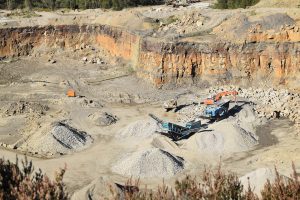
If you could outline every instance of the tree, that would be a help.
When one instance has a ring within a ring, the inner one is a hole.
[[[245,8],[249,6],[251,6],[259,2],[259,0],[217,0],[217,3],[215,4],[215,8],[224,9],[230,9],[241,8]]]
[[[56,6],[56,0],[51,0],[51,9],[54,10],[55,10]]]
[[[15,8],[15,1],[13,0],[7,0],[7,9],[12,10]]]
[[[228,8],[228,1],[226,0],[218,0],[217,7],[217,8],[226,9]]]
[[[32,8],[32,4],[31,0],[25,0],[25,8],[29,10],[33,9]]]

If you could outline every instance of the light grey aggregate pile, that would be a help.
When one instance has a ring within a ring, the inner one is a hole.
[[[178,173],[184,169],[184,160],[181,158],[171,154],[167,152],[157,148],[152,149],[144,150],[125,155],[125,156],[118,161],[112,168],[112,171],[119,174],[127,176],[138,177],[171,177]]]
[[[154,120],[148,119],[150,120],[141,120],[130,124],[119,132],[116,136],[118,138],[123,138],[134,137],[137,139],[149,138],[150,137],[156,136],[156,131],[159,130],[159,126],[157,124]]]
[[[93,141],[92,137],[86,133],[82,131],[80,131],[66,124],[59,122],[54,124],[53,123],[51,131],[47,133],[41,138],[33,140],[29,142],[29,145],[33,151],[37,152],[40,154],[46,153],[55,154],[60,153],[65,154],[70,153],[81,150],[85,148],[90,145]]]

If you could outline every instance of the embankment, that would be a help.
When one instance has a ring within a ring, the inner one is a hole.
[[[300,60],[300,41],[295,41],[285,37],[281,40],[272,41],[269,36],[265,42],[260,36],[256,41],[254,37],[242,44],[236,44],[228,42],[218,42],[206,43],[199,41],[193,43],[189,42],[164,42],[147,37],[140,34],[105,25],[67,25],[63,26],[32,27],[0,29],[0,57],[19,56],[23,56],[30,55],[34,48],[41,47],[53,49],[80,49],[81,44],[88,44],[96,47],[100,47],[106,51],[112,56],[117,56],[133,64],[136,70],[138,76],[153,83],[158,86],[162,84],[171,83],[181,84],[194,82],[201,83],[244,83],[249,84],[254,83],[261,84],[284,85],[290,88],[299,88]],[[300,31],[294,33],[297,37]]]

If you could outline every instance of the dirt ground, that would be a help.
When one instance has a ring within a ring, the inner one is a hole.
[[[75,193],[74,198],[82,199],[82,195],[87,195],[81,189],[103,176],[108,183],[118,182],[123,184],[129,177],[112,172],[111,167],[126,153],[157,147],[184,158],[187,164],[183,171],[172,177],[165,179],[167,184],[171,183],[176,179],[182,177],[186,174],[199,175],[206,165],[216,166],[221,156],[224,168],[236,172],[239,176],[261,167],[271,167],[277,166],[281,173],[289,175],[292,160],[299,167],[299,137],[295,135],[295,131],[291,123],[287,120],[269,121],[261,126],[257,126],[255,134],[259,137],[258,142],[248,148],[230,149],[229,146],[236,145],[235,141],[225,142],[223,148],[229,152],[228,154],[214,154],[207,157],[201,152],[197,151],[194,141],[202,134],[208,134],[211,128],[217,136],[217,131],[229,131],[234,119],[229,119],[209,125],[207,129],[192,136],[188,139],[175,143],[165,136],[151,137],[142,137],[138,135],[130,138],[118,137],[120,131],[130,124],[140,120],[151,120],[147,114],[152,113],[165,120],[176,122],[183,114],[171,112],[166,113],[162,107],[163,102],[179,94],[183,94],[180,98],[181,102],[199,101],[208,95],[203,89],[190,87],[173,90],[157,89],[135,78],[133,73],[126,76],[120,76],[128,73],[123,67],[115,66],[106,67],[93,64],[84,64],[80,61],[70,58],[66,59],[62,56],[55,64],[49,64],[46,58],[22,58],[10,63],[1,63],[0,67],[3,77],[9,75],[14,78],[1,84],[1,114],[5,113],[5,108],[12,103],[21,101],[38,102],[49,107],[42,115],[33,109],[27,113],[19,113],[1,117],[0,136],[0,141],[10,145],[30,143],[32,137],[42,137],[50,123],[67,120],[68,124],[76,129],[85,131],[94,139],[93,143],[87,148],[81,151],[73,152],[63,155],[46,155],[41,152],[34,152],[29,156],[34,162],[36,166],[42,169],[51,176],[57,168],[67,165],[67,171],[65,181],[71,194]],[[96,126],[90,116],[103,111],[111,113],[119,119],[116,123],[108,126]],[[3,147],[0,151],[2,156],[9,159],[14,159],[16,154],[23,155],[22,151],[26,150],[26,145],[20,145],[16,152],[8,147]],[[163,180],[159,178],[146,178],[141,181],[150,187],[154,187]],[[74,88],[80,97],[70,98],[66,97],[66,92],[70,87]],[[104,81],[91,82],[96,79]],[[113,79],[108,79],[112,77],[120,77]],[[223,137],[236,137],[228,135]],[[89,103],[91,99],[94,103]],[[201,146],[206,151],[206,147]]]
[[[292,160],[300,171],[300,156],[298,128],[286,118],[274,119],[259,118],[254,114],[252,105],[237,104],[241,109],[226,119],[212,123],[202,120],[205,128],[188,138],[177,143],[166,137],[149,130],[154,122],[147,114],[152,113],[164,120],[184,125],[188,120],[192,112],[201,113],[200,101],[210,95],[207,89],[194,86],[183,86],[175,88],[158,88],[136,77],[129,65],[108,60],[100,64],[84,63],[81,57],[72,56],[72,52],[55,53],[55,63],[48,62],[49,55],[23,57],[0,61],[0,156],[14,161],[16,154],[20,157],[26,153],[34,162],[35,168],[40,168],[51,177],[58,168],[68,166],[64,181],[73,199],[87,199],[88,194],[93,194],[95,200],[99,194],[108,194],[107,184],[118,183],[122,184],[131,177],[114,170],[113,167],[127,155],[131,156],[135,152],[141,152],[155,148],[161,149],[176,157],[184,158],[184,168],[173,176],[164,178],[166,184],[171,185],[176,179],[184,177],[185,174],[200,175],[205,166],[216,167],[221,160],[224,169],[232,171],[241,176],[256,169],[277,167],[281,174],[290,176]],[[299,9],[254,7],[247,10],[242,9],[225,11],[213,10],[207,7],[199,9],[200,4],[193,7],[176,9],[164,6],[144,7],[119,11],[91,10],[48,13],[50,12],[37,12],[43,17],[23,18],[5,18],[6,11],[1,11],[0,20],[0,27],[11,27],[56,24],[68,24],[99,23],[125,27],[132,30],[151,33],[154,38],[164,34],[168,37],[172,37],[174,21],[168,23],[168,29],[161,30],[153,23],[152,19],[166,19],[175,15],[179,18],[175,29],[179,31],[182,22],[192,36],[195,32],[199,34],[195,38],[187,35],[181,39],[190,41],[204,39],[208,42],[222,37],[220,29],[234,28],[242,15],[251,23],[263,20],[265,16],[271,16],[275,13],[281,23],[292,20],[299,24]],[[165,112],[162,104],[176,96],[180,96],[178,101],[182,107],[178,112]],[[154,189],[162,181],[162,177],[146,177],[141,180],[142,184]],[[192,13],[198,19],[192,24],[185,23],[184,17]],[[66,97],[67,89],[75,89],[77,97]],[[204,25],[197,29],[192,29],[199,20],[203,20]],[[66,134],[64,138],[52,138],[56,133]],[[236,38],[236,33],[227,35],[229,40]],[[240,97],[240,102],[256,103]],[[267,24],[272,28],[277,28],[281,24]],[[141,128],[133,126],[137,122],[142,123]],[[59,129],[57,123],[67,125]],[[51,142],[45,142],[47,137],[51,137]],[[86,135],[92,139],[86,142]],[[200,34],[208,31],[213,34]],[[245,30],[238,34],[243,35]]]

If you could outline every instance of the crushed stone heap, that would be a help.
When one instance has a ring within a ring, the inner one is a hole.
[[[131,154],[127,154],[122,158],[112,167],[112,171],[119,174],[127,176],[140,177],[170,177],[180,172],[184,169],[184,160],[179,157],[157,148],[152,149],[139,151]]]
[[[39,154],[50,154],[52,155],[60,153],[61,154],[66,154],[85,149],[88,146],[93,142],[93,138],[85,132],[76,129],[62,122],[57,122],[51,125],[51,130],[42,136],[40,136],[30,139],[26,145],[33,151]]]
[[[116,136],[118,138],[123,138],[134,137],[138,139],[142,139],[152,137],[156,135],[155,133],[158,129],[159,131],[159,126],[157,124],[154,120],[139,120],[141,121],[134,122],[130,124],[119,132]]]

